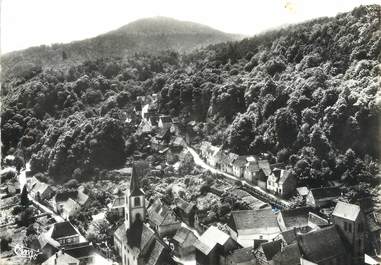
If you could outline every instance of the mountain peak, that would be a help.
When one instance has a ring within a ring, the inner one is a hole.
[[[173,18],[161,16],[157,16],[155,17],[151,17],[139,19],[129,23],[110,33],[136,34],[143,35],[148,34],[152,35],[173,34],[227,34],[219,31],[208,26],[193,22],[185,21],[178,20]]]

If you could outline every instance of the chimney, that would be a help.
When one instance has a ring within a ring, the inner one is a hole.
[[[61,251],[62,254],[65,254],[65,248],[62,248]]]

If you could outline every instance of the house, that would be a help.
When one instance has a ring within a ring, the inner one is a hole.
[[[281,210],[277,217],[278,222],[281,232],[293,229],[297,229],[298,231],[307,232],[311,229],[308,224],[309,218],[309,214],[312,209],[308,207],[300,207],[300,208]]]
[[[257,186],[265,190],[267,186],[267,180],[270,174],[266,173],[266,171],[262,169],[261,168],[258,172],[256,182],[257,180]]]
[[[238,158],[240,156],[234,153],[228,153],[227,156],[226,160],[225,158],[225,163],[224,167],[225,169],[224,171],[225,173],[233,175],[234,174],[233,169],[233,164]]]
[[[149,223],[160,236],[174,235],[181,225],[181,221],[177,219],[177,218],[173,211],[167,206],[162,203],[160,199],[157,199],[148,209],[148,214],[149,220],[148,218]]]
[[[69,217],[74,215],[80,211],[81,207],[76,201],[71,198],[68,198],[67,200],[59,202],[59,207],[60,207],[57,212],[58,213],[66,220],[68,220]]]
[[[85,264],[92,264],[94,261],[97,254],[96,250],[92,244],[93,243],[86,242],[82,242],[84,243],[79,243],[74,245],[66,246],[65,248],[65,252],[69,255],[79,260],[80,261],[80,265]]]
[[[206,159],[207,164],[208,164],[213,167],[215,167],[217,162],[217,153],[222,149],[219,147],[215,147],[217,146],[210,145],[207,150]]]
[[[160,115],[158,119],[158,127],[161,128],[169,128],[172,124],[172,120],[170,116],[166,115]]]
[[[312,230],[313,229],[325,227],[329,225],[329,221],[322,217],[312,212],[309,212],[308,217],[308,228],[309,226]]]
[[[227,260],[226,264],[229,265],[255,265],[257,264],[256,259],[254,255],[253,247],[249,247],[245,248],[242,248],[234,250],[227,258]]]
[[[244,176],[245,168],[247,163],[246,156],[238,156],[238,157],[233,163],[233,175],[237,177],[238,178],[244,178]]]
[[[174,211],[181,220],[188,225],[192,227],[193,227],[194,223],[195,213],[197,209],[196,204],[192,202],[187,202],[184,200],[180,198],[176,198],[175,203],[176,207],[175,205]]]
[[[81,262],[77,259],[66,253],[65,252],[64,250],[60,250],[53,255],[44,262],[43,261],[42,265],[79,265],[80,263]]]
[[[181,151],[183,147],[184,143],[184,140],[179,136],[177,136],[172,142],[171,144],[172,150],[179,151]]]
[[[159,265],[163,264],[170,265],[174,263],[170,255],[170,251],[169,247],[155,231],[150,228],[148,224],[143,222],[145,221],[147,216],[145,204],[145,193],[139,188],[139,177],[143,177],[143,170],[137,168],[134,164],[130,184],[130,188],[126,190],[125,213],[124,223],[118,227],[114,234],[114,246],[116,251],[121,259],[121,265]]]
[[[272,209],[261,209],[259,210],[246,210],[232,211],[230,219],[228,225],[230,231],[230,235],[240,244],[245,247],[253,246],[254,239],[272,240],[281,232],[279,228],[276,215],[272,211]]]
[[[337,199],[340,195],[340,189],[336,187],[325,187],[321,188],[316,188],[310,189],[310,190],[306,198],[306,204],[309,206],[317,208],[329,205],[332,201]]]
[[[119,197],[115,198],[113,202],[110,210],[111,212],[119,217],[124,217],[125,209],[125,197],[123,196],[121,197]]]
[[[89,196],[84,193],[82,188],[79,188],[76,190],[65,193],[57,193],[53,199],[52,201],[52,205],[53,209],[63,217],[66,219],[78,212],[80,209],[87,206],[90,200],[89,201]]]
[[[169,128],[161,128],[157,133],[155,138],[158,140],[160,145],[168,145],[170,142],[171,134]]]
[[[309,189],[305,186],[301,187],[296,188],[297,192],[298,195],[303,197],[304,198],[308,195],[309,191]]]
[[[273,259],[275,255],[281,251],[282,245],[282,241],[280,240],[273,240],[275,241],[271,241],[263,243],[254,251],[254,255],[258,264],[269,264]]]
[[[293,244],[282,246],[282,247],[281,251],[280,251],[273,256],[272,261],[274,265],[299,265],[300,263],[300,259],[301,255],[297,243],[293,243]]]
[[[194,244],[197,239],[196,235],[190,230],[184,227],[180,227],[173,238],[172,241],[174,245],[174,249],[175,255],[179,256],[180,257],[185,257],[190,255],[194,253],[195,249]]]
[[[357,205],[339,201],[336,205],[332,214],[333,223],[336,225],[341,234],[349,244],[351,247],[351,251],[354,263],[358,263],[364,255],[366,242],[365,243],[366,235],[366,225],[367,225],[365,217],[359,205]]]
[[[43,200],[51,198],[53,196],[54,192],[50,185],[47,184],[38,180],[37,180],[34,176],[30,182],[29,194],[35,199],[38,200]]]
[[[381,249],[381,224],[379,219],[380,219],[376,213],[372,212],[368,213],[366,217],[368,230],[369,246],[369,248],[368,253],[373,255],[380,255]]]
[[[196,265],[221,265],[225,264],[228,256],[230,252],[240,248],[240,245],[231,237],[227,234],[214,226],[210,226],[194,244],[196,251]]]
[[[229,190],[227,192],[232,195],[239,199],[248,205],[250,209],[256,210],[258,209],[262,209],[266,208],[271,207],[270,205],[258,199],[252,195],[248,193],[248,192],[241,189],[233,189],[232,191],[230,187]]]
[[[279,169],[275,169],[271,172],[273,173],[268,177],[266,186],[267,190],[274,194],[277,194],[283,197],[286,197],[292,195],[295,191],[297,183],[297,181],[296,177],[292,174],[290,170]]]
[[[339,265],[346,265],[350,264],[350,255],[348,249],[345,248],[345,243],[340,236],[339,232],[336,226],[331,226],[306,233],[297,235],[297,241],[299,248],[301,256],[300,263],[302,265],[328,265],[332,264]]]
[[[79,235],[78,233],[69,221],[64,221],[66,222],[55,223],[52,231],[51,238],[58,242],[61,246],[63,246],[80,243],[79,242]]]

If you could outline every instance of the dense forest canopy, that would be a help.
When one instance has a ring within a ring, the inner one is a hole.
[[[343,180],[350,184],[365,182],[373,184],[377,181],[380,140],[379,130],[380,126],[381,27],[379,6],[364,6],[332,18],[323,18],[269,32],[240,41],[216,44],[187,54],[168,51],[157,54],[140,53],[126,58],[97,58],[66,69],[42,69],[34,65],[17,65],[22,69],[3,81],[2,141],[2,154],[15,154],[25,160],[30,160],[33,172],[48,172],[53,179],[59,180],[74,177],[78,179],[95,173],[101,169],[121,166],[134,148],[134,124],[125,124],[126,115],[132,111],[138,96],[159,93],[159,112],[179,117],[181,122],[198,121],[193,129],[199,139],[206,139],[239,154],[251,154],[270,153],[275,161],[285,163],[293,168],[300,181]]]

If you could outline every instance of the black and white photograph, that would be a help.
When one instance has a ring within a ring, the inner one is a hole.
[[[381,0],[52,0],[0,0],[0,68],[1,144],[0,163],[0,265],[381,265]]]

